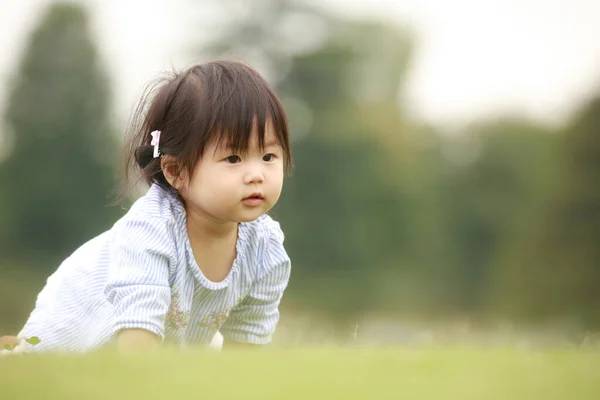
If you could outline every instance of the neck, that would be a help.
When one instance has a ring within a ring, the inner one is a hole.
[[[205,215],[202,215],[186,209],[187,216],[186,221],[188,235],[191,240],[204,242],[214,240],[226,239],[235,236],[237,237],[238,224],[235,222],[226,222],[218,221]]]

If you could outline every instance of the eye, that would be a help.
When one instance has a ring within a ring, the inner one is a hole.
[[[241,158],[239,156],[235,155],[230,155],[232,156],[228,156],[225,160],[229,163],[234,164],[241,162]]]
[[[273,160],[275,157],[276,156],[272,153],[270,153],[263,156],[263,161],[268,162],[273,161]]]

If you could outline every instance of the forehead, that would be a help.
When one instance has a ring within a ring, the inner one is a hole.
[[[217,150],[232,150],[243,151],[249,148],[262,148],[270,146],[276,146],[281,144],[273,123],[269,120],[265,121],[264,131],[261,133],[256,122],[253,125],[252,130],[244,135],[245,136],[243,140],[238,140],[229,133],[223,133],[217,136],[213,142],[213,144]]]

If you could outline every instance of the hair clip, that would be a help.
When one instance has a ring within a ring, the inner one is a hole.
[[[151,133],[152,139],[150,144],[155,147],[154,148],[153,157],[155,158],[159,157],[161,153],[159,149],[159,143],[160,139],[161,131],[157,130],[152,132]]]

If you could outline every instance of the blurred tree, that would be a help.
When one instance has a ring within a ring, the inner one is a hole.
[[[585,107],[565,130],[565,134],[557,142],[555,167],[552,171],[554,191],[530,229],[529,239],[518,248],[518,256],[508,274],[502,282],[512,295],[500,298],[501,309],[510,316],[545,321],[561,322],[582,329],[600,328],[600,223],[600,186],[597,181],[600,167],[600,98],[596,98]]]
[[[86,13],[80,5],[53,3],[45,12],[38,27],[32,32],[12,88],[5,117],[8,131],[15,146],[8,157],[0,166],[0,181],[2,185],[3,208],[0,212],[0,253],[6,263],[35,265],[43,260],[43,269],[48,272],[56,268],[56,262],[82,243],[112,224],[119,210],[107,207],[107,197],[114,183],[111,163],[118,148],[109,121],[110,95],[108,81],[100,65],[98,54],[90,34]]]
[[[471,315],[485,311],[490,296],[488,292],[507,266],[501,262],[512,262],[506,253],[508,248],[514,246],[515,238],[522,241],[535,212],[548,193],[548,168],[550,164],[551,146],[554,137],[550,129],[522,119],[505,117],[474,124],[465,130],[463,138],[455,138],[449,145],[446,151],[451,167],[444,183],[446,193],[445,198],[448,268],[446,280],[454,292],[452,296],[456,309]]]
[[[483,312],[494,295],[512,296],[497,283],[507,278],[519,244],[524,243],[542,203],[548,195],[553,130],[523,119],[507,117],[474,124],[456,135],[445,136],[422,122],[408,119],[404,110],[403,92],[412,54],[412,42],[409,33],[380,21],[345,20],[302,2],[290,0],[260,0],[253,3],[230,0],[219,3],[220,11],[228,18],[210,18],[221,25],[211,25],[212,41],[201,50],[205,55],[241,58],[257,66],[274,83],[289,112],[297,169],[287,185],[276,211],[288,238],[287,246],[296,267],[285,304],[293,301],[339,320],[350,319],[367,310],[391,314],[456,313],[471,315]]]
[[[380,294],[380,280],[408,267],[408,263],[414,218],[411,214],[411,201],[401,183],[405,170],[402,155],[411,153],[411,143],[403,138],[405,119],[399,102],[411,54],[411,41],[406,32],[381,22],[344,20],[302,3],[286,0],[264,0],[243,5],[237,0],[220,2],[228,17],[223,26],[212,30],[218,32],[211,44],[201,48],[203,54],[241,58],[257,66],[274,84],[289,113],[293,136],[296,171],[288,183],[275,213],[286,233],[288,250],[296,267],[286,302],[295,299],[303,306],[326,313],[339,319],[352,318],[373,306]],[[398,287],[387,286],[388,291],[397,291]]]

